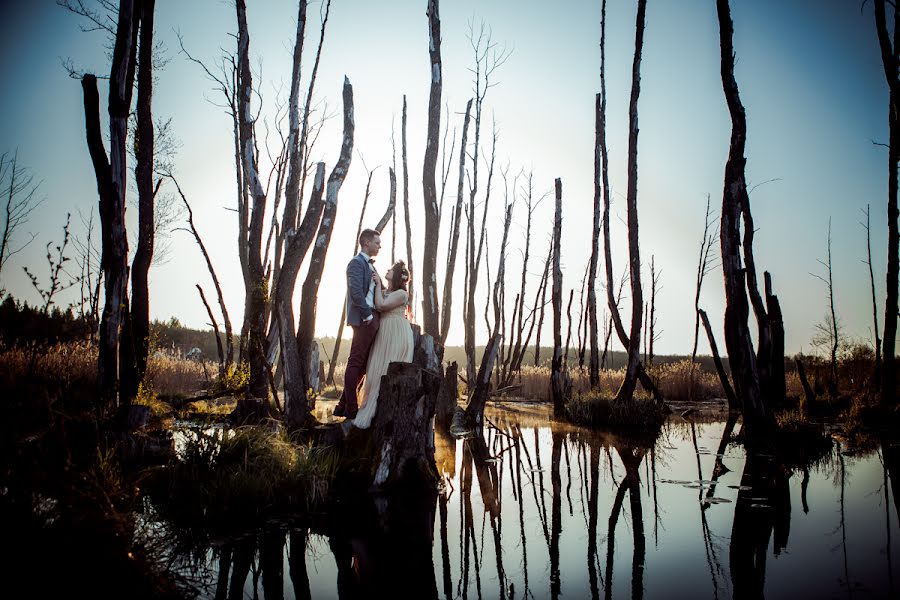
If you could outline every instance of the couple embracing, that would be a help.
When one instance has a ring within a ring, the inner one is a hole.
[[[381,380],[391,362],[411,362],[413,355],[413,334],[407,316],[409,272],[403,261],[397,261],[385,274],[384,283],[372,264],[381,247],[380,232],[365,228],[359,236],[360,252],[347,264],[347,321],[353,330],[353,338],[344,377],[344,389],[332,414],[352,419],[357,428],[369,428],[375,415]]]

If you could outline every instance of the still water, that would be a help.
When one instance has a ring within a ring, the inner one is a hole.
[[[741,446],[722,441],[732,424],[714,418],[692,421],[673,416],[658,439],[641,441],[550,422],[546,406],[523,403],[489,410],[484,438],[463,440],[437,436],[436,461],[446,481],[441,493],[423,498],[403,497],[380,503],[364,494],[338,501],[327,513],[269,525],[260,531],[193,549],[189,556],[172,556],[172,566],[190,580],[201,598],[315,598],[394,597],[427,598],[891,598],[900,593],[900,506],[896,499],[898,446],[886,443],[867,450],[851,449],[838,443],[811,464],[786,466],[771,456],[747,456]]]

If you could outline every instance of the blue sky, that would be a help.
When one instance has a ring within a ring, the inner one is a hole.
[[[831,217],[837,313],[849,336],[864,342],[871,338],[871,308],[861,209],[872,205],[872,239],[880,322],[883,318],[887,168],[886,150],[872,143],[887,140],[887,95],[870,5],[861,11],[857,0],[734,0],[736,75],[748,116],[747,175],[751,185],[775,179],[752,192],[758,268],[770,270],[784,310],[788,353],[811,349],[810,340],[826,309],[823,285],[809,273],[821,271],[828,221]],[[497,164],[510,164],[510,172],[533,169],[537,195],[550,191],[555,177],[563,178],[564,236],[562,252],[565,291],[574,286],[577,294],[590,251],[595,93],[599,90],[600,1],[461,0],[441,6],[445,112],[458,132],[471,88],[472,52],[466,37],[469,20],[490,25],[494,40],[513,49],[486,100],[483,138],[488,138],[493,117],[500,133]],[[718,27],[714,0],[649,0],[641,78],[638,195],[642,257],[648,266],[652,254],[662,272],[658,303],[659,353],[689,353],[692,339],[694,275],[707,193],[718,211],[730,129],[719,73]],[[38,299],[20,266],[44,273],[43,244],[60,237],[66,212],[73,212],[73,233],[81,233],[77,210],[86,214],[97,204],[96,187],[85,143],[80,85],[59,66],[63,56],[85,69],[108,73],[102,34],[79,32],[79,19],[47,0],[6,2],[0,28],[0,129],[1,151],[18,148],[20,158],[42,181],[45,200],[24,229],[37,233],[37,240],[5,268],[0,286],[29,302]],[[357,149],[376,172],[369,204],[373,222],[387,203],[392,119],[398,146],[402,95],[407,94],[411,212],[414,231],[421,231],[421,174],[429,80],[425,1],[333,0],[316,93],[336,115],[326,125],[315,152],[330,171],[340,147],[340,86],[346,73],[354,87]],[[208,100],[218,100],[214,86],[177,50],[176,28],[194,56],[213,62],[222,46],[232,48],[235,18],[229,2],[157,0],[156,36],[166,44],[169,63],[157,76],[154,115],[171,119],[181,144],[175,167],[218,271],[234,321],[243,307],[243,289],[237,262],[234,180],[230,118]],[[625,269],[624,204],[629,99],[636,1],[609,0],[607,13],[608,121],[616,273]],[[263,114],[271,125],[277,96],[286,99],[296,14],[294,1],[248,2],[252,58],[263,70],[254,78],[263,96]],[[151,316],[202,327],[208,319],[193,287],[198,282],[212,293],[203,262],[188,233],[173,232],[168,261],[151,269]],[[357,153],[341,193],[337,220],[320,296],[316,334],[334,334],[341,310],[343,269],[351,249],[366,177]],[[708,277],[701,300],[720,334],[724,300],[719,269]],[[510,238],[510,281],[519,279],[524,231],[524,205],[519,205]],[[548,197],[536,212],[532,257],[546,252],[553,202]],[[310,6],[304,70],[308,77],[318,33],[318,3]],[[500,219],[504,191],[497,173],[490,212]],[[449,343],[461,343],[460,315],[456,313]],[[457,186],[454,165],[445,202],[451,203]],[[530,288],[537,283],[540,259],[532,258]],[[421,242],[414,234],[414,263],[421,265]],[[440,271],[449,225],[442,224]],[[405,237],[397,239],[398,255],[405,255]],[[491,230],[492,251],[499,243],[499,231]],[[454,281],[461,295],[462,268]],[[378,263],[386,271],[390,251]]]

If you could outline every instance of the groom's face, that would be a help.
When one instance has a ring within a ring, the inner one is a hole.
[[[381,245],[380,235],[375,235],[369,242],[363,250],[369,257],[375,257],[379,252]]]

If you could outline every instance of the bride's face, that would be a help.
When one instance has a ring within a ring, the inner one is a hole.
[[[385,277],[385,281],[386,281],[389,288],[392,286],[393,278],[393,267],[386,272]]]

